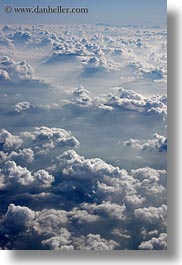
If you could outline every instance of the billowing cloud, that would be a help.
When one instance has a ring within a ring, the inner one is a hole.
[[[126,209],[125,206],[126,205],[121,205],[113,203],[108,202],[104,202],[101,204],[97,204],[99,205],[93,204],[89,205],[84,203],[83,208],[88,210],[88,211],[92,213],[99,214],[102,216],[108,216],[109,218],[123,221],[126,220],[126,217],[124,213]]]
[[[145,79],[150,79],[155,81],[156,80],[162,80],[162,79],[166,80],[167,76],[167,73],[164,67],[160,67],[149,64],[144,63],[140,63],[135,61],[134,62],[130,62],[128,66],[132,68],[138,75],[138,77],[147,80]]]
[[[6,151],[14,150],[15,148],[15,150],[20,147],[23,141],[22,140],[19,136],[13,135],[8,131],[4,129],[1,129],[0,132],[0,149]]]
[[[72,96],[73,94],[73,98],[66,104],[75,104],[80,106],[81,107],[95,107],[101,109],[110,110],[114,109],[113,108],[104,104],[106,101],[105,97],[94,97],[92,96],[90,91],[87,90],[82,86],[77,89],[73,91]]]
[[[78,105],[81,107],[95,107],[101,109],[106,109],[112,111],[120,109],[120,111],[125,110],[137,112],[146,115],[152,115],[157,116],[166,121],[167,115],[167,95],[155,95],[151,97],[147,98],[140,94],[139,94],[132,90],[125,89],[121,87],[112,88],[112,93],[106,94],[99,97],[92,97],[91,93],[83,88],[80,88],[72,92],[74,97],[70,102],[70,103]],[[156,136],[157,138],[157,133]]]
[[[3,177],[5,187],[11,185],[19,186],[24,186],[30,188],[35,187],[33,188],[40,189],[50,187],[52,182],[54,181],[54,177],[44,170],[40,170],[32,174],[27,168],[24,168],[20,166],[17,166],[15,162],[13,161],[7,161],[2,168],[1,176]]]
[[[98,234],[89,234],[86,236],[79,236],[74,233],[75,235],[73,236],[68,229],[63,226],[69,226],[69,221],[66,216],[66,211],[44,210],[39,212],[31,211],[28,207],[16,206],[14,204],[10,204],[6,213],[1,223],[4,224],[7,230],[7,233],[11,233],[15,237],[21,234],[25,236],[27,233],[27,241],[31,240],[31,230],[36,236],[40,247],[56,250],[70,250],[75,249],[79,250],[83,249],[88,250],[110,250],[115,248],[118,244],[113,240],[107,240],[103,238]]]
[[[143,141],[135,139],[130,139],[124,142],[125,145],[131,147],[141,150],[145,151],[154,151],[156,150],[160,152],[167,152],[167,138],[163,136],[156,133],[153,135],[153,139],[150,139],[146,141],[143,140]]]
[[[17,227],[21,229],[30,221],[32,221],[35,217],[35,212],[31,210],[27,207],[15,206],[14,204],[10,204],[6,213],[3,221],[7,224],[6,225],[9,229],[16,230],[17,228]]]
[[[42,241],[42,245],[48,247],[48,249],[57,250],[72,250],[74,249],[72,245],[71,244],[71,235],[69,231],[65,228],[61,228],[59,234],[59,235],[52,237],[48,239]]]
[[[12,151],[8,157],[6,158],[10,160],[20,161],[24,161],[28,163],[32,163],[34,160],[34,152],[29,148],[23,148],[25,149],[20,149],[18,152]]]
[[[115,108],[117,107],[120,108],[128,110],[140,112],[149,115],[156,115],[160,116],[164,119],[166,119],[167,114],[167,110],[166,95],[158,96],[160,95],[155,95],[149,98],[147,98],[131,90],[127,90],[123,88],[118,88],[119,96],[115,96],[111,93],[108,98],[108,100],[106,104]]]
[[[99,221],[100,218],[99,215],[91,213],[89,213],[88,209],[86,207],[82,207],[85,209],[81,209],[77,207],[78,208],[73,208],[73,210],[69,212],[69,216],[70,220],[74,221],[75,223],[75,221],[79,224],[90,223],[94,224],[92,223]]]
[[[104,239],[98,234],[89,234],[86,236],[82,236],[79,238],[74,239],[74,242],[76,249],[80,250],[84,249],[85,250],[110,250],[114,249],[117,245],[117,243],[113,240],[108,240]]]
[[[63,129],[57,128],[51,128],[44,126],[41,127],[36,127],[34,131],[28,131],[20,133],[20,135],[13,135],[8,131],[4,129],[0,129],[0,150],[5,151],[3,152],[8,152],[9,158],[10,159],[14,157],[19,158],[21,157],[28,162],[33,161],[34,152],[37,154],[46,154],[49,150],[57,147],[61,148],[70,147],[74,147],[79,146],[79,141],[72,135],[70,131],[67,131]],[[32,143],[32,149],[26,147],[30,144],[30,140]],[[21,149],[19,148],[23,146],[26,148]]]
[[[79,88],[73,91],[73,93],[74,99],[73,97],[72,102],[77,104],[81,105],[90,106],[88,105],[92,106],[93,102],[93,101],[90,95],[90,91],[87,90],[82,87],[80,88]]]
[[[136,239],[137,234],[142,238],[138,245],[139,249],[147,248],[147,244],[152,245],[155,237],[166,230],[166,221],[167,207],[165,204],[165,188],[162,184],[164,176],[167,173],[163,170],[156,170],[148,168],[133,170],[130,173],[126,171],[110,165],[100,159],[86,159],[82,156],[80,156],[74,151],[70,150],[65,152],[55,160],[57,164],[56,173],[56,181],[53,183],[53,176],[44,170],[40,170],[34,173],[25,168],[18,166],[13,162],[6,162],[1,173],[4,178],[4,183],[11,185],[18,185],[24,191],[23,187],[29,188],[31,187],[36,191],[48,188],[50,193],[46,195],[42,193],[35,195],[31,198],[32,206],[36,207],[35,201],[39,201],[39,205],[42,205],[41,201],[47,204],[49,199],[49,209],[44,209],[37,211],[28,208],[13,205],[9,206],[4,218],[1,220],[2,226],[6,228],[13,237],[21,233],[30,245],[35,236],[37,243],[40,249],[52,249],[61,250],[65,249],[69,250],[74,249],[112,249],[129,248]],[[10,227],[10,219],[14,218],[14,222],[19,219],[23,213],[22,222],[16,221],[20,224],[18,230],[13,230],[14,226]],[[58,194],[64,194],[64,199],[56,206],[64,205],[64,209],[55,209],[55,203],[58,199]],[[160,244],[154,243],[153,249],[164,249],[164,244]],[[135,227],[137,222],[137,232],[126,227]],[[150,230],[155,227],[158,233],[151,233]],[[80,234],[81,227],[84,228],[84,235]],[[74,202],[75,199],[80,201],[80,204]],[[107,231],[103,229],[107,224],[108,227]],[[147,240],[153,240],[151,242],[144,244]],[[144,234],[143,228],[148,229]],[[111,222],[114,226],[108,226]],[[8,215],[8,222],[5,221]],[[11,213],[13,208],[13,216]]]
[[[9,57],[10,56],[6,56],[1,59],[0,64],[1,71],[0,74],[0,80],[4,81],[9,81],[14,84],[19,84],[23,82],[24,81],[38,81],[43,82],[43,79],[36,77],[35,72],[32,66],[26,61],[16,61]]]
[[[37,153],[41,154],[42,153],[46,153],[51,149],[52,149],[56,147],[63,148],[67,146],[72,147],[78,146],[79,142],[76,138],[71,135],[71,132],[58,128],[51,128],[43,126],[41,127],[36,127],[34,131],[32,132],[25,132],[21,134],[22,137],[28,139],[30,138],[33,142],[33,145],[36,152]]]
[[[162,205],[158,208],[150,206],[149,208],[141,208],[135,209],[134,213],[136,218],[137,219],[142,222],[145,222],[147,224],[157,224],[164,220],[166,220],[167,211],[167,207],[166,205]]]
[[[124,171],[123,171],[116,167],[116,168],[106,163],[102,160],[97,158],[89,159],[85,159],[84,157],[80,156],[73,150],[70,150],[65,152],[57,158],[58,164],[59,162],[59,167],[62,172],[65,176],[72,176],[73,178],[86,179],[95,179],[99,180],[105,176],[111,176],[116,177],[120,176],[126,172]]]
[[[165,233],[161,233],[158,238],[154,237],[151,237],[153,238],[147,241],[142,242],[139,246],[139,249],[142,250],[167,250],[167,234]]]
[[[24,158],[34,163],[33,158],[37,159],[31,149],[19,149],[18,151],[2,152],[1,156],[4,157],[4,164],[1,171],[1,190],[10,190],[16,187],[16,193],[13,200],[18,201],[24,199],[28,201],[31,207],[15,205],[11,203],[1,221],[1,227],[7,230],[7,234],[14,240],[10,248],[16,243],[19,237],[26,238],[27,246],[31,246],[31,241],[37,239],[37,245],[39,249],[71,250],[76,249],[95,249],[102,250],[131,248],[133,242],[137,241],[136,234],[142,238],[138,244],[139,249],[150,248],[152,244],[154,249],[165,249],[165,243],[157,243],[159,239],[153,239],[166,231],[166,219],[167,215],[165,177],[166,179],[166,170],[156,170],[148,167],[136,169],[129,172],[118,167],[113,166],[98,158],[87,159],[79,155],[73,150],[69,150],[58,156],[52,161],[52,166],[47,171],[42,169],[36,171],[32,171],[15,163],[15,161],[9,161],[10,157],[18,162]],[[45,144],[44,140],[55,140],[65,131],[53,131],[45,129],[40,131],[37,129],[34,134],[26,132],[26,136],[30,139],[36,140],[43,139],[43,145]],[[134,227],[137,223],[137,233],[126,227]],[[150,232],[155,226],[157,233]],[[41,209],[44,204],[50,209]],[[80,234],[81,226],[84,230],[84,234]],[[37,209],[37,202],[39,202],[40,210],[34,210]],[[107,231],[100,227],[108,226]],[[3,248],[7,247],[4,241]],[[55,209],[55,202],[58,208],[59,209]],[[142,229],[146,229],[145,234]],[[16,229],[14,224],[17,223]],[[21,136],[26,138],[24,134]]]
[[[123,201],[124,201],[125,206],[126,204],[127,209],[134,209],[139,208],[144,205],[145,201],[146,201],[146,197],[142,197],[141,195],[137,194],[138,195],[134,194],[132,195],[126,195]]]
[[[147,180],[151,179],[152,180],[157,181],[161,180],[166,177],[166,172],[167,174],[166,170],[157,170],[149,167],[145,167],[143,168],[135,169],[131,170],[131,172],[132,176],[133,176],[139,180],[142,181],[147,179]]]
[[[27,80],[32,79],[34,72],[33,68],[26,62],[25,61],[17,62],[16,62],[12,59],[7,56],[3,58],[0,63],[0,67],[5,71],[7,72],[12,82],[18,82],[21,80]]]

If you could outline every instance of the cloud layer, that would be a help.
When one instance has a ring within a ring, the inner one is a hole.
[[[0,249],[80,250],[167,250],[167,183],[166,160],[167,143],[166,132],[167,106],[166,84],[167,76],[166,29],[152,27],[127,25],[121,26],[100,24],[96,25],[0,25],[0,116],[1,120],[0,141]]]
[[[52,165],[49,169],[51,173],[42,169],[35,172],[31,172],[27,169],[17,165],[12,161],[6,162],[2,168],[1,173],[1,190],[11,190],[16,187],[16,193],[11,200],[18,201],[28,192],[29,194],[27,206],[20,206],[10,202],[7,210],[1,218],[1,234],[5,229],[7,235],[11,238],[11,242],[10,248],[32,248],[31,242],[35,240],[39,249],[51,249],[60,250],[67,249],[71,250],[76,249],[101,250],[122,249],[126,248],[131,249],[166,249],[166,222],[167,214],[165,178],[166,180],[166,170],[156,170],[149,168],[141,168],[127,172],[126,170],[115,167],[97,158],[86,159],[72,150],[68,150],[53,160]],[[49,201],[49,208],[44,208],[36,211],[37,199],[39,202],[39,206],[44,205]],[[20,237],[26,239],[26,244],[23,246],[19,241]],[[6,248],[6,239],[3,238],[1,247]],[[55,200],[59,202],[55,210]],[[155,229],[155,233],[151,232]]]

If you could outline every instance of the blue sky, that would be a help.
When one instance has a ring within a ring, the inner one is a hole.
[[[86,24],[103,22],[101,23],[126,24],[137,24],[162,25],[166,25],[166,19],[167,15],[166,8],[166,0],[151,0],[153,1],[145,0],[115,0],[109,1],[99,0],[64,0],[60,1],[54,0],[55,1],[45,0],[32,0],[31,3],[29,1],[21,0],[16,1],[10,0],[4,0],[0,2],[0,14],[1,12],[0,22],[1,24],[12,23],[18,24],[29,23],[45,23],[50,24],[73,23],[82,23]],[[4,5],[12,5],[12,7],[25,7],[38,6],[45,7],[49,5],[55,7],[58,5],[65,7],[86,7],[90,10],[88,14],[79,14],[75,15],[71,14],[53,14],[49,15],[41,14],[12,14],[4,14],[3,9]]]

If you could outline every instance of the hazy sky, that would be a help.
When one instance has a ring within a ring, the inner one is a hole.
[[[107,1],[101,0],[62,0],[60,1],[56,0],[52,1],[48,0],[34,0],[30,1],[22,0],[15,1],[11,0],[2,0],[0,3],[0,23],[3,24],[11,23],[15,24],[32,23],[32,24],[37,23],[57,24],[66,23],[97,23],[102,22],[102,23],[125,24],[137,24],[162,25],[166,25],[167,5],[166,0],[118,0]],[[64,7],[86,7],[90,10],[88,14],[21,14],[14,14],[13,12],[10,14],[5,14],[3,10],[5,5],[10,5],[13,7],[35,7],[38,5],[41,7],[46,7],[49,5],[52,7],[56,7],[60,5]]]

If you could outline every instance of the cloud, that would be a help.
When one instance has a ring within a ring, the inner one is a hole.
[[[0,69],[0,81],[2,82],[6,82],[10,81],[10,77],[7,71]]]
[[[34,180],[33,184],[37,187],[39,188],[37,189],[42,188],[46,188],[51,186],[52,182],[54,182],[54,177],[51,175],[46,171],[42,169],[43,170],[40,170],[34,173]]]
[[[46,170],[31,171],[27,168],[18,165],[13,161],[5,161],[1,171],[1,190],[9,191],[16,188],[16,194],[12,195],[13,201],[18,203],[22,201],[27,203],[26,206],[15,205],[11,203],[0,222],[1,222],[0,234],[5,229],[12,240],[11,246],[8,248],[13,248],[20,238],[26,239],[26,244],[27,248],[32,247],[32,243],[36,240],[38,249],[54,249],[58,250],[85,249],[132,249],[133,243],[138,242],[136,247],[143,248],[143,242],[148,241],[166,231],[166,216],[167,212],[166,199],[166,188],[165,186],[166,170],[156,170],[148,167],[127,171],[111,165],[98,158],[85,158],[79,155],[74,150],[69,150],[58,156],[52,162],[54,166]],[[16,159],[15,153],[20,154],[23,149],[17,151],[13,151],[9,154],[3,153],[1,155],[14,157]],[[16,229],[14,225],[9,225],[16,223],[16,217],[18,224]],[[6,248],[6,244],[3,240],[2,248]],[[156,229],[157,233],[151,233],[152,229]],[[49,138],[47,132],[45,138]],[[15,218],[12,222],[10,218]],[[136,227],[136,231],[132,230]]]
[[[71,240],[71,235],[69,231],[65,228],[61,228],[59,234],[59,236],[52,237],[48,239],[42,241],[42,245],[48,247],[48,249],[55,250],[73,250],[73,246],[71,244],[70,246]]]
[[[163,201],[166,196],[166,187],[164,186],[166,181],[166,170],[157,170],[147,167],[134,170],[130,172],[111,165],[98,158],[86,159],[82,156],[79,156],[73,149],[65,152],[56,158],[55,162],[56,174],[60,174],[66,183],[68,190],[72,187],[76,189],[82,190],[83,194],[91,196],[90,199],[93,198],[99,202],[102,201],[110,201],[114,203],[118,203],[125,202],[128,208],[135,208],[140,205],[144,206],[145,204],[150,203],[153,197],[153,202],[157,205],[163,202]],[[63,184],[62,189],[67,188]],[[68,181],[70,181],[70,185],[69,187]],[[85,187],[84,184],[88,183]]]
[[[8,28],[2,28],[2,46],[13,45],[22,45],[27,50],[34,48],[34,52],[39,51],[38,55],[42,61],[48,64],[57,63],[71,63],[76,62],[80,67],[80,77],[97,77],[102,78],[103,74],[107,74],[114,71],[120,74],[123,80],[143,80],[149,82],[166,81],[167,77],[166,62],[166,34],[165,30],[160,32],[156,29],[147,28],[146,30],[142,29],[136,31],[136,26],[120,27],[110,26],[108,30],[102,26],[88,25],[87,26],[75,25],[70,28],[66,25],[62,25],[60,37],[60,27],[50,25],[45,28],[41,26],[28,26],[24,27],[15,25]],[[80,31],[84,34],[82,36],[78,35]],[[145,51],[145,57],[141,51]],[[9,55],[9,52],[4,53]],[[43,59],[41,56],[43,53]]]
[[[0,129],[0,150],[4,152],[8,152],[9,159],[13,158],[14,159],[22,159],[28,162],[33,161],[34,154],[45,154],[49,152],[49,150],[56,148],[75,147],[79,146],[79,141],[72,135],[70,131],[67,131],[63,129],[57,128],[51,128],[44,126],[39,127],[35,127],[35,131],[29,131],[21,132],[20,135],[13,135],[8,131],[4,129]],[[31,145],[31,148],[27,148],[27,145]],[[21,149],[19,148],[23,146],[26,148]]]
[[[75,147],[79,145],[79,141],[74,137],[71,134],[71,132],[58,128],[51,128],[44,126],[40,127],[36,127],[34,131],[32,132],[27,132],[21,133],[21,136],[26,139],[30,139],[33,141],[33,145],[36,153],[42,154],[46,153],[51,149],[58,147],[60,148],[69,147]]]
[[[167,173],[166,170],[158,170],[148,167],[143,167],[145,168],[132,169],[131,172],[132,176],[133,176],[142,182],[143,180],[148,179],[146,180],[150,179],[158,182],[160,180],[165,176],[165,178]]]
[[[147,71],[143,70],[141,71],[143,75],[143,77],[144,79],[149,78],[153,79],[154,80],[159,80],[164,78],[164,76],[165,78],[167,74],[164,69],[157,68],[157,69]]]
[[[167,152],[167,138],[163,136],[156,133],[153,135],[153,139],[149,139],[146,141],[144,140],[130,139],[124,142],[125,145],[131,147],[141,150],[146,151],[154,151],[156,150],[160,152]]]
[[[6,49],[7,48],[11,50],[12,49],[14,49],[14,45],[13,45],[11,40],[6,37],[2,31],[0,34],[0,50],[2,48]]]
[[[76,249],[81,250],[113,250],[117,245],[117,243],[113,240],[108,240],[104,239],[98,234],[89,234],[86,236],[82,236],[79,238],[74,239],[74,244]]]
[[[30,226],[34,232],[38,234],[48,238],[59,235],[61,227],[64,227],[68,225],[69,224],[69,220],[67,216],[67,212],[63,210],[47,209],[43,209],[45,210],[35,212],[36,216],[36,217],[30,225]]]
[[[31,39],[31,35],[30,33],[25,31],[24,33],[22,30],[22,29],[20,30],[15,32],[11,38],[14,42],[20,42],[21,44],[26,42],[30,40]]]
[[[31,199],[31,205],[36,208],[37,201],[40,208],[44,205],[48,205],[49,209],[44,209],[36,211],[26,207],[25,214],[26,218],[22,218],[22,222],[18,226],[18,230],[13,230],[14,224],[11,228],[7,224],[11,223],[10,219],[14,218],[14,222],[19,219],[25,207],[20,206],[13,206],[17,215],[17,217],[8,214],[8,223],[5,219],[1,220],[2,226],[6,229],[10,229],[9,234],[13,237],[21,234],[21,237],[25,238],[28,245],[36,239],[38,248],[41,249],[71,249],[121,249],[125,248],[130,249],[133,243],[140,237],[142,238],[138,244],[139,249],[144,247],[142,242],[149,240],[166,230],[166,217],[167,207],[164,203],[165,199],[164,193],[165,189],[160,183],[165,171],[148,168],[133,170],[130,173],[124,170],[114,167],[99,159],[86,159],[71,150],[63,153],[62,157],[57,160],[61,163],[56,170],[61,174],[56,173],[55,182],[52,182],[53,178],[43,170],[32,173],[25,168],[18,166],[13,162],[8,162],[1,172],[4,176],[6,180],[12,179],[10,184],[15,184],[20,186],[23,198],[25,190],[23,187],[32,188],[36,191],[49,187],[49,193],[40,193],[27,197],[30,205],[30,197]],[[78,196],[80,203],[75,201],[75,193]],[[155,233],[150,232],[153,228],[160,232]],[[82,197],[81,190],[86,194]],[[6,217],[8,212],[11,212],[8,207]],[[146,233],[141,231],[146,228]],[[80,233],[84,228],[84,234]],[[55,209],[55,207],[62,208],[64,209]],[[58,197],[58,195],[64,195],[63,197]],[[60,199],[60,204],[56,203]],[[161,193],[158,191],[163,188]]]
[[[0,151],[0,163],[4,163],[7,159],[8,158],[8,154],[2,151]]]
[[[3,221],[7,224],[6,225],[9,229],[16,230],[17,228],[17,227],[22,229],[28,222],[33,220],[35,217],[35,212],[31,210],[27,207],[21,206],[15,206],[14,204],[10,204],[6,213]]]
[[[103,238],[98,234],[89,234],[85,236],[78,236],[79,232],[78,232],[73,236],[71,232],[64,226],[69,226],[69,221],[66,216],[66,212],[59,210],[58,211],[51,209],[52,210],[34,211],[30,210],[28,207],[20,206],[15,206],[14,204],[10,204],[6,213],[1,223],[6,227],[7,233],[14,237],[16,243],[16,237],[22,235],[27,238],[26,240],[31,243],[32,238],[33,234],[37,239],[37,244],[40,244],[40,248],[46,249],[59,250],[71,250],[75,249],[80,250],[80,249],[89,250],[110,250],[115,248],[118,244],[113,240],[107,240]]]
[[[144,204],[146,200],[146,198],[141,196],[142,195],[136,194],[138,195],[134,194],[133,195],[129,195],[129,196],[126,195],[123,201],[127,208],[127,209],[131,209],[132,210],[138,208],[139,208],[144,205]]]
[[[96,108],[108,110],[112,110],[113,108],[108,106],[104,104],[105,102],[105,98],[99,97],[92,97],[91,93],[82,86],[77,89],[76,89],[72,92],[73,98],[66,104],[75,104],[80,106],[81,107],[90,108],[94,107]]]
[[[162,222],[164,220],[166,220],[167,214],[167,206],[165,205],[161,205],[160,207],[156,208],[151,206],[147,208],[141,208],[135,209],[134,214],[135,214],[135,218],[139,220],[137,221],[144,222],[145,222],[146,226],[148,224],[158,224]]]
[[[9,25],[4,25],[2,28],[2,32],[6,33],[11,32],[12,27]]]
[[[69,216],[70,220],[75,221],[79,224],[91,223],[93,224],[95,222],[99,221],[100,217],[96,214],[92,214],[90,213],[86,210],[86,206],[84,210],[77,207],[78,208],[73,208],[73,210],[69,212]]]
[[[85,106],[90,106],[88,105],[92,106],[93,102],[93,101],[90,95],[90,92],[82,87],[80,88],[79,88],[73,91],[73,93],[74,99],[73,97],[72,102],[77,104]]]
[[[59,244],[63,245],[67,245],[69,240],[70,234],[65,227],[61,226],[67,224],[68,220],[66,216],[66,211],[57,211],[53,209],[47,210],[38,211],[34,211],[24,206],[19,206],[12,204],[10,204],[6,213],[1,221],[1,225],[3,225],[6,230],[7,234],[13,238],[16,245],[17,237],[23,236],[26,240],[26,244],[22,242],[24,245],[31,244],[32,240],[35,240],[35,237],[40,249],[43,247],[45,250],[45,246],[48,245],[50,249],[55,248],[56,240],[57,242],[59,237]]]
[[[98,56],[93,56],[93,57],[86,59],[88,60],[83,60],[82,63],[84,65],[83,70],[82,74],[81,72],[81,77],[88,78],[88,77],[92,77],[96,75],[106,73],[112,70],[118,70],[117,65],[112,62],[112,61],[108,59],[108,61],[104,56],[96,57]]]
[[[63,210],[47,209],[39,211],[34,211],[24,206],[15,206],[14,204],[10,204],[6,213],[1,221],[1,226],[3,225],[6,230],[8,235],[15,238],[15,243],[19,235],[26,239],[26,244],[33,244],[31,243],[36,237],[38,249],[67,250],[80,249],[89,250],[103,250],[120,249],[120,245],[126,247],[135,240],[132,234],[132,230],[128,231],[123,228],[127,222],[131,223],[131,219],[124,219],[120,217],[123,210],[118,209],[119,206],[114,205],[111,208],[108,203],[101,205],[90,205],[89,211],[95,211],[99,213],[102,218],[92,220],[90,219],[91,228],[101,232],[101,234],[93,233],[89,233],[89,226],[85,226],[89,219],[90,214],[88,214],[88,219],[86,219],[86,214],[83,220],[79,213],[84,213],[84,210],[79,210],[67,212]],[[138,249],[166,249],[166,234],[161,232],[158,238],[157,238],[158,230],[155,231],[147,232],[145,237],[141,235],[143,240],[147,236],[152,239],[139,242]],[[149,208],[148,212],[149,220],[146,216],[146,208],[143,209],[144,215],[139,214],[139,209],[135,211],[136,216],[142,224],[139,228],[139,232],[143,226],[143,222],[147,221],[145,225],[148,226],[151,221],[153,226],[158,220],[162,219],[161,215],[165,207],[163,205],[157,209]],[[114,217],[114,230],[112,225],[108,230],[104,230],[104,225],[108,222],[112,222]],[[83,227],[86,235],[80,235],[80,228]],[[74,223],[77,218],[83,221],[76,224]],[[116,221],[117,220],[122,221],[122,226]],[[88,207],[88,205],[84,205],[83,207]],[[109,235],[110,239],[106,239]],[[101,236],[102,233],[106,234]]]
[[[103,178],[103,176],[110,176],[115,177],[120,176],[124,173],[117,167],[112,167],[114,166],[108,164],[102,160],[98,158],[89,159],[85,159],[83,156],[79,156],[74,150],[70,150],[66,151],[61,155],[57,157],[58,165],[59,163],[59,168],[65,176],[71,176],[72,178],[85,179],[96,179],[98,180]]]
[[[83,208],[88,210],[88,211],[92,213],[99,214],[99,215],[104,217],[107,218],[107,216],[112,219],[120,220],[122,221],[126,220],[126,217],[124,213],[126,209],[125,206],[126,205],[120,205],[113,203],[108,202],[104,202],[101,204],[97,204],[99,205],[93,204],[89,205],[87,204],[83,204]]]
[[[46,188],[50,187],[52,182],[54,182],[54,177],[44,170],[40,170],[32,174],[27,168],[19,166],[18,167],[14,161],[7,161],[2,168],[2,172],[1,173],[4,180],[4,184],[6,188],[7,187],[13,185],[17,186],[18,185],[27,187],[31,189],[33,186],[35,189],[39,189]]]
[[[141,78],[145,80],[150,79],[155,81],[158,80],[166,80],[167,76],[167,72],[163,66],[159,66],[146,63],[142,63],[134,61],[132,62],[131,62],[127,65],[130,67],[135,71],[138,76],[138,78]],[[154,54],[153,56],[155,56]]]
[[[15,105],[15,111],[17,112],[21,112],[31,108],[31,104],[29,102],[25,101],[24,102],[20,102],[16,104]]]
[[[0,46],[0,81],[2,85],[3,101],[1,116],[5,128],[11,128],[11,132],[6,129],[0,130],[0,185],[1,195],[0,235],[1,239],[0,248],[5,249],[77,250],[148,249],[166,249],[167,213],[167,172],[160,162],[148,168],[143,160],[142,165],[134,158],[135,152],[132,157],[128,157],[128,149],[120,145],[121,154],[116,146],[119,139],[132,147],[141,150],[167,152],[167,138],[156,133],[148,140],[149,129],[145,126],[148,119],[152,120],[152,132],[163,132],[167,114],[167,96],[160,94],[165,92],[166,70],[166,30],[148,28],[129,25],[122,27],[110,25],[78,25],[46,26],[36,25],[16,26],[2,26]],[[52,97],[42,97],[40,86],[36,86],[36,94],[32,89],[37,81],[39,85],[45,84],[43,79],[37,77],[34,68],[29,64],[30,58],[37,72],[45,73],[55,89],[50,91]],[[101,140],[98,154],[94,149],[95,137]],[[51,68],[54,63],[62,63],[61,74],[59,68]],[[119,86],[115,87],[118,83],[135,88],[131,90]],[[128,129],[128,123],[134,124],[135,132]],[[17,124],[13,120],[14,116],[21,118]],[[147,152],[148,162],[154,154]],[[13,107],[13,112],[9,110],[9,101]],[[137,129],[141,126],[145,137]],[[27,86],[26,94],[21,90]],[[62,75],[69,77],[63,80]],[[76,85],[78,89],[70,89]],[[74,76],[74,81],[69,76]],[[36,103],[37,109],[33,107]]]
[[[14,84],[19,84],[24,81],[43,81],[43,78],[42,80],[39,78],[35,76],[35,72],[33,68],[30,64],[25,61],[18,61],[18,62],[12,59],[8,56],[6,56],[1,59],[0,64],[1,71],[0,76],[0,80],[5,81],[9,81]]]
[[[18,161],[19,163],[23,162],[32,163],[34,160],[34,152],[29,148],[26,148],[18,150],[18,152],[12,151],[8,157],[7,158],[7,159],[12,160]]]
[[[106,73],[112,70],[118,70],[118,65],[106,54],[115,54],[115,53],[119,54],[119,48],[115,49],[110,49],[108,46],[106,50],[102,46],[104,42],[104,38],[100,36],[100,37],[95,35],[91,36],[85,32],[83,39],[79,37],[75,34],[71,34],[71,36],[65,33],[59,38],[54,37],[54,41],[52,45],[51,56],[47,59],[45,61],[46,64],[58,63],[62,63],[67,62],[65,63],[77,62],[81,67],[82,71],[80,75],[82,77],[91,77],[99,75],[101,73]]]
[[[165,121],[167,117],[167,95],[155,95],[151,97],[147,98],[140,94],[139,94],[132,90],[121,88],[123,87],[116,87],[112,88],[112,93],[107,94],[96,97],[92,97],[91,93],[87,90],[82,87],[73,91],[73,97],[70,101],[71,104],[75,104],[81,107],[105,109],[109,110],[114,112],[119,109],[120,111],[125,110],[132,111],[145,114],[143,115],[157,116]]]
[[[153,238],[147,241],[142,242],[139,246],[138,248],[141,250],[167,250],[167,234],[165,233],[161,233],[158,238],[154,237],[151,237]]]
[[[167,174],[166,170],[157,170],[147,167],[143,168],[140,168],[135,170],[131,170],[131,173],[133,177],[137,178],[140,182],[140,183],[137,188],[138,193],[143,197],[146,199],[145,205],[149,204],[147,203],[151,204],[151,200],[153,205],[157,206],[163,204],[161,203],[166,203],[167,198],[166,200],[167,195],[166,188]]]
[[[1,129],[0,132],[0,149],[4,151],[10,151],[15,149],[15,150],[19,148],[22,144],[23,142],[21,138],[19,136],[13,135],[8,131],[4,129]]]
[[[16,62],[12,59],[7,56],[3,58],[0,63],[0,67],[5,71],[7,72],[11,79],[11,81],[17,82],[21,80],[25,80],[32,79],[32,78],[34,71],[32,67],[24,61],[20,62]]]
[[[127,90],[123,88],[118,88],[119,96],[115,96],[111,93],[108,98],[108,100],[106,104],[113,107],[114,108],[119,108],[138,112],[143,113],[147,115],[157,115],[161,117],[165,120],[167,116],[167,110],[166,95],[158,96],[160,95],[155,95],[149,98],[147,98],[131,90]]]

